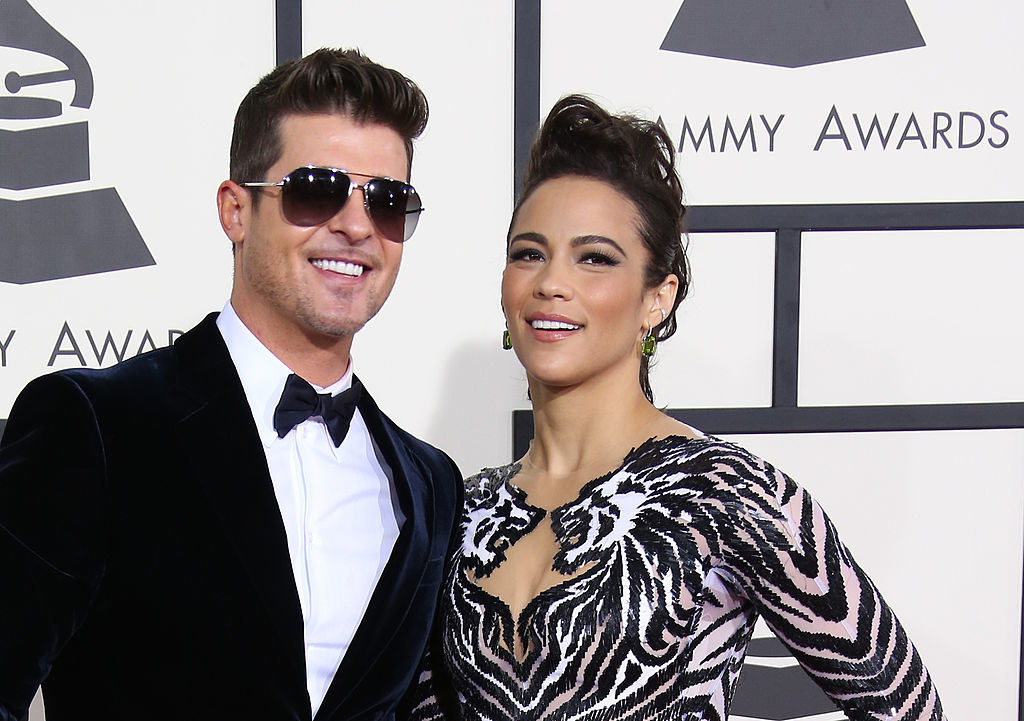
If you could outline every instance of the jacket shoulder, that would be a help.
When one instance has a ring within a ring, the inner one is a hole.
[[[25,390],[41,393],[66,391],[73,388],[77,393],[101,403],[106,399],[134,399],[135,404],[171,399],[184,394],[184,388],[197,385],[185,379],[201,380],[203,370],[215,365],[220,358],[230,364],[230,359],[214,323],[216,315],[212,314],[198,325],[177,339],[173,345],[152,350],[106,368],[76,368],[60,370],[37,378],[28,384]]]
[[[422,440],[401,428],[385,414],[381,413],[381,418],[391,429],[396,437],[406,446],[407,450],[421,461],[428,465],[432,473],[451,476],[456,479],[461,481],[462,475],[456,463],[442,450]]]

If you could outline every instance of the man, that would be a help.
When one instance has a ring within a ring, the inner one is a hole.
[[[322,50],[273,70],[250,91],[237,112],[231,150],[231,178],[218,188],[219,219],[234,248],[234,279],[229,303],[173,344],[106,370],[61,371],[30,383],[12,409],[0,453],[0,720],[21,719],[41,682],[48,719],[387,719],[413,678],[437,599],[445,553],[461,500],[459,471],[444,454],[402,431],[383,415],[352,373],[349,354],[354,334],[380,309],[391,289],[421,205],[409,179],[413,142],[427,122],[426,99],[411,81],[353,51]]]

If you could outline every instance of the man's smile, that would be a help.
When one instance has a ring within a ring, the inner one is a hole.
[[[310,259],[311,264],[319,269],[335,273],[352,277],[357,277],[361,276],[366,266],[356,263],[333,259],[321,258]]]

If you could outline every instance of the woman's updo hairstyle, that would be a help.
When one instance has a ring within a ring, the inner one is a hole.
[[[677,328],[676,309],[687,293],[690,280],[688,263],[682,239],[684,210],[682,187],[675,168],[675,151],[667,132],[656,123],[628,115],[612,115],[584,95],[571,95],[561,99],[551,110],[532,145],[521,192],[515,207],[509,232],[524,201],[545,181],[564,176],[577,176],[605,182],[631,201],[637,210],[640,236],[650,257],[645,274],[645,288],[657,287],[670,273],[677,276],[679,284],[673,307],[665,309],[667,318],[653,329],[657,340],[662,341],[672,336]],[[649,359],[642,355],[639,379],[645,397],[654,401],[649,378]]]

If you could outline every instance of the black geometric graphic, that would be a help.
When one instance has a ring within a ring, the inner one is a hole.
[[[925,43],[905,0],[859,0],[855,2],[830,0],[684,0],[661,46],[662,50],[792,68],[818,64],[924,46]]]
[[[280,64],[287,61],[300,58],[302,54],[302,0],[275,0],[276,54],[276,63]]]
[[[67,66],[65,70],[33,75],[20,75],[15,71],[9,72],[5,79],[5,85],[10,93],[17,94],[23,87],[68,80],[75,81],[75,92],[70,105],[81,108],[90,108],[93,95],[93,77],[87,61],[79,50],[41,17],[25,0],[3,0],[0,4],[0,46],[8,47],[43,53],[61,61]],[[61,110],[59,102],[54,99],[12,96],[0,98],[0,117],[33,118],[58,116]]]
[[[22,284],[153,265],[154,260],[114,188],[106,188],[59,196],[44,197],[20,201],[0,200],[0,222],[5,257],[0,265],[0,282]]]
[[[27,200],[0,200],[0,247],[6,258],[0,268],[0,282],[29,283],[151,265],[155,263],[139,232],[114,188],[48,195]],[[10,95],[0,96],[0,120],[45,120],[63,115],[62,101],[49,97],[36,97],[22,93],[25,89],[71,81],[75,87],[70,106],[89,109],[93,96],[93,76],[87,60],[75,46],[48,23],[24,0],[0,0],[0,46],[43,54],[62,62],[63,69],[27,74],[12,70],[4,77],[4,86]],[[88,132],[87,122],[80,122],[15,129],[0,129],[0,189],[18,191],[43,188],[90,180]]]
[[[0,187],[12,190],[22,190],[89,180],[90,176],[88,149],[88,126],[85,121],[67,124],[15,131],[0,129],[0,157],[15,159],[32,159],[32,162],[11,162],[0,165]],[[0,99],[42,100],[46,98],[11,98]]]
[[[777,637],[753,639],[748,646],[746,662],[737,684],[731,710],[731,714],[775,721],[804,718],[834,711],[838,708],[811,680],[794,659],[791,665],[776,667],[756,664],[758,659],[771,658],[789,658],[789,652]]]

